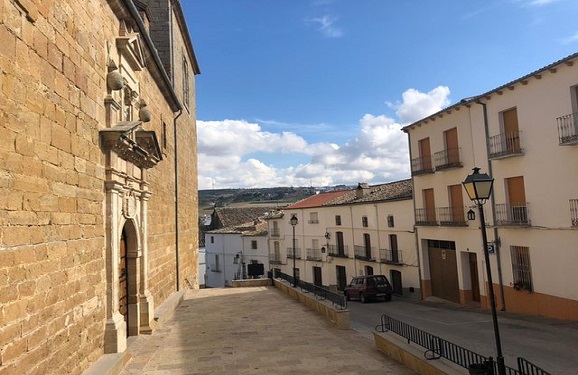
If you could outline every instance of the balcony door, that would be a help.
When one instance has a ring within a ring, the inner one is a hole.
[[[510,153],[516,153],[520,151],[519,127],[518,124],[517,108],[513,108],[502,113],[504,133],[506,144],[506,150]]]
[[[364,235],[363,233],[364,240],[365,254],[365,258],[366,256],[367,260],[371,260],[372,259],[371,248],[371,239],[370,234],[366,233]]]
[[[447,164],[452,165],[459,162],[459,155],[458,151],[459,147],[458,142],[458,135],[457,128],[452,128],[452,129],[445,131],[444,134],[445,141],[447,154]]]
[[[510,221],[518,223],[527,223],[526,198],[525,193],[524,180],[523,176],[519,176],[506,179],[506,186],[508,191],[508,195],[509,213],[511,216],[509,219]]]
[[[399,263],[398,245],[397,236],[398,235],[393,234],[389,235],[389,239],[391,252],[391,262],[395,263]]]
[[[464,216],[463,201],[463,197],[462,193],[463,189],[462,185],[453,185],[449,186],[449,190],[451,211],[451,221],[455,223],[460,223],[465,221]]]
[[[340,256],[345,256],[344,241],[343,236],[343,232],[336,232],[336,238],[337,250],[337,254]]]
[[[431,153],[430,142],[429,138],[426,138],[419,141],[419,153],[422,160],[422,170],[427,171],[428,171],[432,169],[431,160]]]
[[[424,189],[423,192],[425,206],[426,212],[426,218],[428,223],[434,223],[436,220],[435,208],[434,191],[433,189]]]

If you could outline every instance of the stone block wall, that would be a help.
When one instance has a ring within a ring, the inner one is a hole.
[[[104,126],[108,47],[113,47],[120,28],[119,10],[123,1],[83,0],[0,0],[0,188],[0,374],[79,374],[103,354],[106,307],[106,212],[104,202],[105,161],[99,142],[99,132]],[[160,140],[164,132],[167,137],[164,160],[148,172],[151,195],[149,202],[149,287],[157,306],[176,291],[175,200],[173,111],[167,101],[167,96],[145,69],[141,74],[141,90],[153,114],[153,119],[144,125],[146,130],[154,130]],[[196,206],[196,138],[194,109],[177,119],[179,168],[179,235],[181,288],[187,287],[185,280],[196,281],[197,221]]]

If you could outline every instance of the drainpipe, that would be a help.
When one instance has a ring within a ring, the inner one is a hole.
[[[178,113],[174,118],[173,122],[174,144],[174,166],[175,172],[174,176],[175,188],[175,240],[176,280],[176,290],[179,291],[180,289],[180,279],[179,246],[179,207],[178,174],[178,147],[177,126],[177,122],[178,118],[182,115],[183,111],[181,108]]]
[[[416,201],[415,198],[416,194],[415,187],[415,181],[412,175],[411,179],[412,183],[412,195],[413,213],[414,219],[413,230],[414,234],[415,244],[418,266],[418,279],[420,291],[420,299],[424,300],[424,291],[422,279],[421,263],[420,258],[420,248],[419,243],[418,228],[415,224]],[[410,164],[410,175],[411,173],[411,162],[412,158],[411,141],[411,136],[409,132],[406,132],[408,139],[409,150]]]
[[[497,260],[498,276],[501,300],[502,308],[501,306],[501,311],[506,311],[506,304],[505,300],[503,282],[501,262],[500,240],[498,227],[494,223],[493,227],[494,237],[494,243],[496,256]],[[489,128],[487,114],[487,108],[486,103],[482,102],[479,97],[475,102],[483,106],[483,115],[484,125],[486,144],[486,155],[490,155],[489,144]],[[492,216],[495,221],[495,217],[496,212],[495,207],[495,200],[493,194],[490,198],[491,204]],[[493,176],[492,160],[488,159],[488,171],[490,176]],[[484,251],[488,251],[485,248]]]

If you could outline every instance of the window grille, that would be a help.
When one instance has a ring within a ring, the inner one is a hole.
[[[518,290],[522,289],[530,291],[533,291],[530,259],[529,248],[520,246],[510,246],[511,254],[513,277],[513,284],[514,288]]]

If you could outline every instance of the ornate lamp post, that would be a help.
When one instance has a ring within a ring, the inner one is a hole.
[[[472,174],[467,176],[464,182],[463,180],[463,185],[470,199],[477,205],[479,213],[482,233],[483,249],[485,259],[487,276],[489,287],[489,293],[493,323],[494,333],[496,343],[498,372],[499,375],[506,375],[504,360],[502,353],[499,330],[497,318],[495,297],[493,289],[493,284],[488,249],[488,245],[485,220],[483,208],[483,204],[488,200],[492,192],[494,179],[487,174],[479,174],[480,168],[475,167]],[[467,217],[471,217],[470,212]]]
[[[296,260],[296,255],[295,234],[295,228],[298,223],[298,219],[294,213],[290,219],[290,223],[292,226],[292,235],[293,233],[292,240],[293,261],[293,287],[297,286],[296,270],[296,266],[295,264]]]

